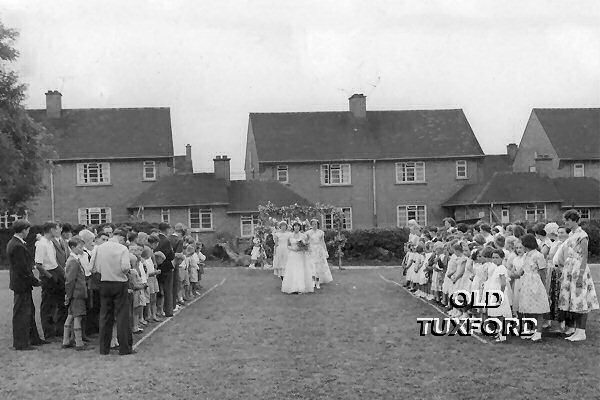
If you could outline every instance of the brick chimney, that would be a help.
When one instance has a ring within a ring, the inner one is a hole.
[[[518,149],[518,145],[514,143],[511,143],[507,145],[507,154],[509,158],[509,159],[512,163],[516,157],[516,156]]]
[[[355,118],[360,119],[366,119],[366,97],[362,94],[353,94],[349,99],[349,111],[353,114]]]
[[[190,144],[186,144],[186,152],[185,156],[186,162],[191,162],[192,160],[191,150],[191,146]]]
[[[62,94],[55,90],[50,90],[45,94],[46,98],[46,114],[47,118],[60,118],[61,116],[62,104],[61,100]]]
[[[225,155],[221,156],[217,156],[213,159],[214,163],[214,174],[215,178],[224,179],[229,185],[230,179],[230,159]]]

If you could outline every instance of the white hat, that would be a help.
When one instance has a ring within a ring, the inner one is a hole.
[[[545,231],[547,235],[552,234],[557,234],[559,228],[558,224],[554,222],[549,222],[551,223],[546,224],[544,228],[544,232]]]

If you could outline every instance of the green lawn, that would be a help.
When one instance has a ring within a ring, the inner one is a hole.
[[[10,321],[12,296],[8,289],[7,272],[1,272],[0,300],[3,305],[0,329],[0,398],[81,398],[184,399],[450,399],[592,399],[600,396],[600,312],[590,314],[587,343],[571,343],[557,337],[547,337],[540,343],[526,342],[516,338],[502,344],[483,344],[471,337],[419,337],[416,317],[439,316],[435,310],[397,286],[386,282],[379,275],[398,281],[400,273],[394,269],[333,271],[334,282],[313,295],[282,295],[279,290],[279,281],[270,272],[237,268],[207,268],[204,286],[208,288],[226,279],[223,285],[183,311],[142,343],[134,356],[101,356],[95,352],[77,353],[71,350],[61,350],[59,343],[43,346],[39,351],[17,352],[12,350]]]

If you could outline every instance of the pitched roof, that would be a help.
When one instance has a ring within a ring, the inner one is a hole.
[[[600,108],[576,108],[574,109],[534,109],[533,111],[537,117],[557,153],[559,158],[564,159],[586,160],[589,159],[600,159]]]
[[[498,155],[485,155],[480,166],[483,172],[483,180],[486,181],[492,177],[495,172],[508,172],[512,171],[512,162],[507,154],[502,154]]]
[[[249,118],[260,162],[329,160],[386,159],[483,156],[483,152],[462,110],[458,109],[444,110],[368,111],[365,120],[355,118],[351,112],[263,113],[251,113]]]
[[[600,181],[590,177],[569,177],[567,178],[557,178],[553,179],[554,185],[563,198],[563,207],[580,207],[591,206],[600,207]]]
[[[558,202],[562,202],[562,197],[554,186],[552,179],[535,173],[531,173],[499,172],[494,174],[488,183],[468,185],[462,188],[443,204],[444,207],[461,205],[492,204],[510,204],[527,203]]]
[[[310,205],[310,202],[279,182],[271,181],[260,181],[255,180],[251,181],[232,181],[229,190],[229,201],[228,212],[241,212],[258,211],[258,206],[263,205],[270,201],[276,206],[281,206],[290,205],[296,203],[300,205]]]
[[[196,173],[194,174],[187,174],[164,176],[142,193],[130,202],[130,208],[136,208],[140,206],[149,207],[167,207],[184,206],[228,204],[228,195],[226,182],[222,179],[216,179],[212,173]]]
[[[63,109],[60,118],[53,119],[46,117],[46,110],[28,110],[28,114],[36,121],[43,125],[55,135],[54,145],[60,159],[79,159],[134,158],[170,157],[174,155],[172,136],[170,114],[169,108],[130,108],[124,109],[108,108],[106,109]]]
[[[226,180],[215,178],[213,173],[196,173],[190,174],[175,175],[162,177],[155,183],[130,203],[129,208],[137,208],[141,206],[148,208],[153,207],[174,207],[212,205],[220,205],[227,206],[227,212],[258,212],[258,204],[265,204],[269,201],[278,206],[297,203],[303,205],[310,204],[307,200],[297,194],[283,184],[272,181],[231,181],[228,187]]]

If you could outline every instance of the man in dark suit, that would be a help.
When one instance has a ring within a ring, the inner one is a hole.
[[[168,235],[170,229],[170,225],[166,223],[159,223],[159,243],[156,252],[161,251],[165,256],[165,260],[157,267],[161,272],[158,276],[158,280],[160,291],[162,295],[162,301],[159,299],[163,306],[163,311],[165,316],[169,317],[173,316],[173,266],[172,262],[174,258],[174,252],[171,244],[169,240]]]
[[[25,239],[28,235],[30,230],[30,225],[28,221],[18,220],[13,225],[14,235],[7,245],[7,252],[10,268],[10,288],[14,293],[14,302],[12,323],[13,327],[13,345],[16,350],[33,350],[33,346],[49,343],[40,339],[35,320],[35,309],[32,296],[32,290],[34,286],[41,286],[40,281],[34,276],[32,268],[34,264],[32,256],[26,246]]]

